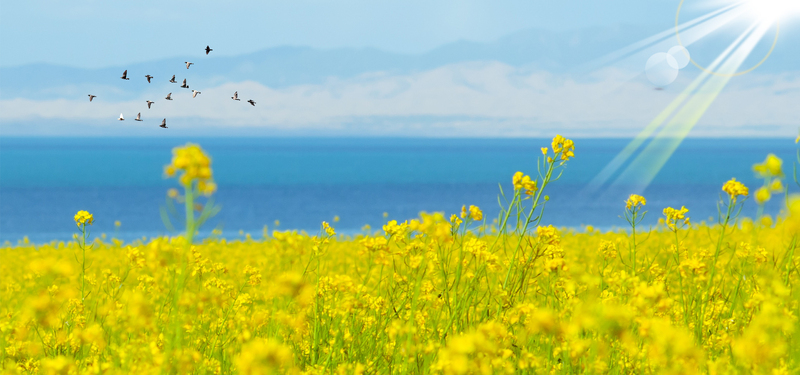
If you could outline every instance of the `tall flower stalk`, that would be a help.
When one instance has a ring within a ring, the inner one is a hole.
[[[523,255],[522,264],[517,260],[530,225],[538,226],[543,217],[544,206],[550,198],[543,193],[546,186],[553,181],[558,180],[563,172],[562,168],[567,161],[575,156],[574,152],[575,148],[573,141],[557,134],[551,142],[552,152],[546,147],[540,149],[544,157],[538,164],[539,178],[533,178],[521,172],[515,173],[511,180],[514,186],[514,195],[506,208],[501,205],[498,235],[490,248],[490,253],[495,247],[501,238],[506,238],[507,226],[512,214],[516,214],[516,224],[513,231],[517,236],[517,243],[512,253],[511,260],[502,284],[503,290],[507,291],[514,290],[512,286],[524,284],[527,273],[523,272],[518,272],[520,267],[527,268],[541,256],[541,252],[533,252],[527,256]],[[512,275],[520,273],[520,280],[512,280]],[[525,208],[524,201],[530,199],[530,208]],[[513,301],[514,296],[510,295],[508,300]]]
[[[86,242],[88,235],[87,225],[91,225],[93,222],[93,215],[86,211],[82,210],[77,212],[74,218],[76,224],[81,232],[78,243],[82,253],[82,258],[78,261],[81,266],[81,273],[80,277],[81,283],[81,301],[84,301],[85,295],[86,263],[86,251],[87,247]]]
[[[204,196],[209,197],[216,191],[217,186],[213,179],[210,157],[205,153],[199,145],[188,143],[184,146],[174,148],[171,164],[165,166],[165,175],[170,178],[177,176],[180,184],[183,189],[183,196],[173,188],[168,191],[168,206],[173,214],[178,214],[172,205],[172,200],[184,203],[185,213],[185,236],[180,254],[180,266],[176,268],[173,280],[172,291],[170,329],[170,338],[167,342],[166,354],[168,359],[165,363],[168,369],[173,365],[172,361],[175,350],[181,348],[183,332],[178,314],[179,301],[186,282],[187,266],[187,256],[194,242],[194,237],[202,224],[220,210],[209,198],[205,205],[200,204],[197,199]],[[162,218],[168,227],[172,226],[169,220],[169,216],[162,208]],[[201,212],[196,217],[195,211]]]
[[[632,231],[629,255],[630,253],[630,261],[632,269],[634,275],[636,275],[636,265],[637,261],[636,252],[636,227],[644,218],[647,212],[641,210],[646,204],[646,199],[639,195],[631,194],[626,202],[625,220],[631,225]]]

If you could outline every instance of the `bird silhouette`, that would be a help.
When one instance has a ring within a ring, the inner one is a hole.
[[[124,121],[124,118],[122,113],[121,112],[119,119],[117,120]]]
[[[183,88],[187,88],[188,90],[189,86],[187,84],[186,78],[185,80],[184,78],[182,86],[179,87]]]
[[[151,107],[151,104],[155,103],[152,101],[147,100],[146,102],[147,102],[148,109],[152,108]]]
[[[164,98],[167,100],[173,100],[171,97],[171,93],[170,93]]]
[[[210,54],[208,53],[214,50],[209,47],[211,46],[207,46],[205,49],[206,55]]]
[[[175,79],[175,75],[173,75],[169,82],[172,83],[177,83]]]
[[[141,113],[138,113],[136,119],[135,117],[135,121],[142,121],[141,118]]]
[[[240,100],[238,97],[238,91],[237,91],[233,94],[235,95],[230,98],[237,101],[241,101]]]
[[[194,98],[198,95],[196,94],[201,94],[201,92],[194,90],[192,90],[193,94],[193,98]]]
[[[246,101],[251,104],[253,106],[255,106],[256,102],[251,99],[251,100]]]
[[[161,124],[160,127],[163,128],[167,128],[166,123],[166,119],[163,119]]]
[[[152,78],[153,78],[152,76],[148,74],[148,75],[145,76],[148,82],[149,83],[150,83]]]
[[[194,64],[195,63],[189,62],[185,62],[186,66],[186,67],[188,70],[190,66]]]
[[[123,73],[123,74],[120,78],[124,80],[129,80],[129,78],[127,78],[127,71],[126,69]]]
[[[94,99],[93,98],[97,97],[96,96],[91,94],[88,94],[90,102]]]

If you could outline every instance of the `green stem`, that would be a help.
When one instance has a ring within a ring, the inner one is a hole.
[[[196,230],[195,226],[194,207],[193,185],[190,181],[190,183],[184,185],[185,193],[185,199],[186,221],[186,249],[191,248],[190,247],[193,242],[193,238]]]
[[[86,226],[85,222],[81,225],[82,236],[83,234],[81,246],[82,251],[81,276],[81,302],[82,304],[85,296],[85,282],[86,260]]]

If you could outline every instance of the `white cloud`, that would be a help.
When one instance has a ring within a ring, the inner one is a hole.
[[[439,135],[547,135],[565,128],[577,135],[633,135],[654,117],[686,86],[686,76],[666,91],[656,91],[643,79],[630,80],[629,72],[607,69],[579,81],[568,76],[542,72],[527,72],[502,63],[459,63],[408,75],[368,74],[352,79],[330,79],[323,84],[294,86],[276,90],[251,81],[224,84],[201,90],[202,94],[192,99],[190,90],[180,89],[173,92],[173,102],[147,95],[133,101],[113,102],[63,99],[44,101],[17,99],[0,101],[0,121],[5,124],[43,119],[115,121],[121,111],[130,120],[139,112],[150,121],[163,118],[199,118],[218,127],[282,129],[346,129],[356,122],[359,130],[374,134],[392,134],[403,127],[417,129],[436,128]],[[695,132],[703,135],[712,129],[724,136],[757,131],[760,125],[771,135],[784,134],[798,125],[796,103],[800,103],[800,78],[789,74],[768,76],[753,73],[733,80],[700,121]],[[151,110],[146,109],[146,99],[157,101]],[[236,102],[229,98],[237,90],[242,101]],[[245,102],[253,98],[258,104],[254,107]]]

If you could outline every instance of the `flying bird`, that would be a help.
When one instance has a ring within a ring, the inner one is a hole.
[[[171,95],[171,93],[170,93],[164,98],[167,100],[172,100]]]
[[[96,96],[91,94],[88,94],[90,102],[94,99],[93,98],[97,97]]]
[[[163,128],[167,128],[166,123],[166,119],[163,119],[161,124],[160,127]]]
[[[192,90],[193,94],[193,98],[195,98],[197,94],[201,94],[201,92],[194,90]]]
[[[237,101],[241,101],[240,100],[238,97],[238,91],[237,91],[233,94],[235,95],[230,98]]]
[[[135,117],[135,121],[142,121],[141,118],[141,113],[138,113],[136,119]]]
[[[246,101],[251,104],[253,106],[255,106],[256,102],[251,99],[251,100]]]
[[[189,86],[187,84],[186,78],[185,80],[184,78],[182,86],[179,87],[184,88],[189,88]]]
[[[190,66],[194,64],[195,63],[189,62],[185,62],[186,66],[186,67],[188,70]]]
[[[151,104],[155,103],[152,101],[147,100],[146,102],[147,102],[148,109],[152,108],[151,107]]]
[[[175,75],[173,75],[169,82],[173,83],[177,83],[175,79]]]
[[[127,71],[126,69],[123,73],[123,74],[120,78],[124,80],[129,80],[129,78],[127,78]]]
[[[124,121],[124,118],[122,113],[121,112],[119,119],[117,120]]]
[[[206,55],[210,54],[208,53],[214,50],[209,47],[211,46],[207,46],[205,49]]]
[[[152,76],[148,74],[148,75],[145,76],[148,82],[149,84],[150,82],[153,77]]]

